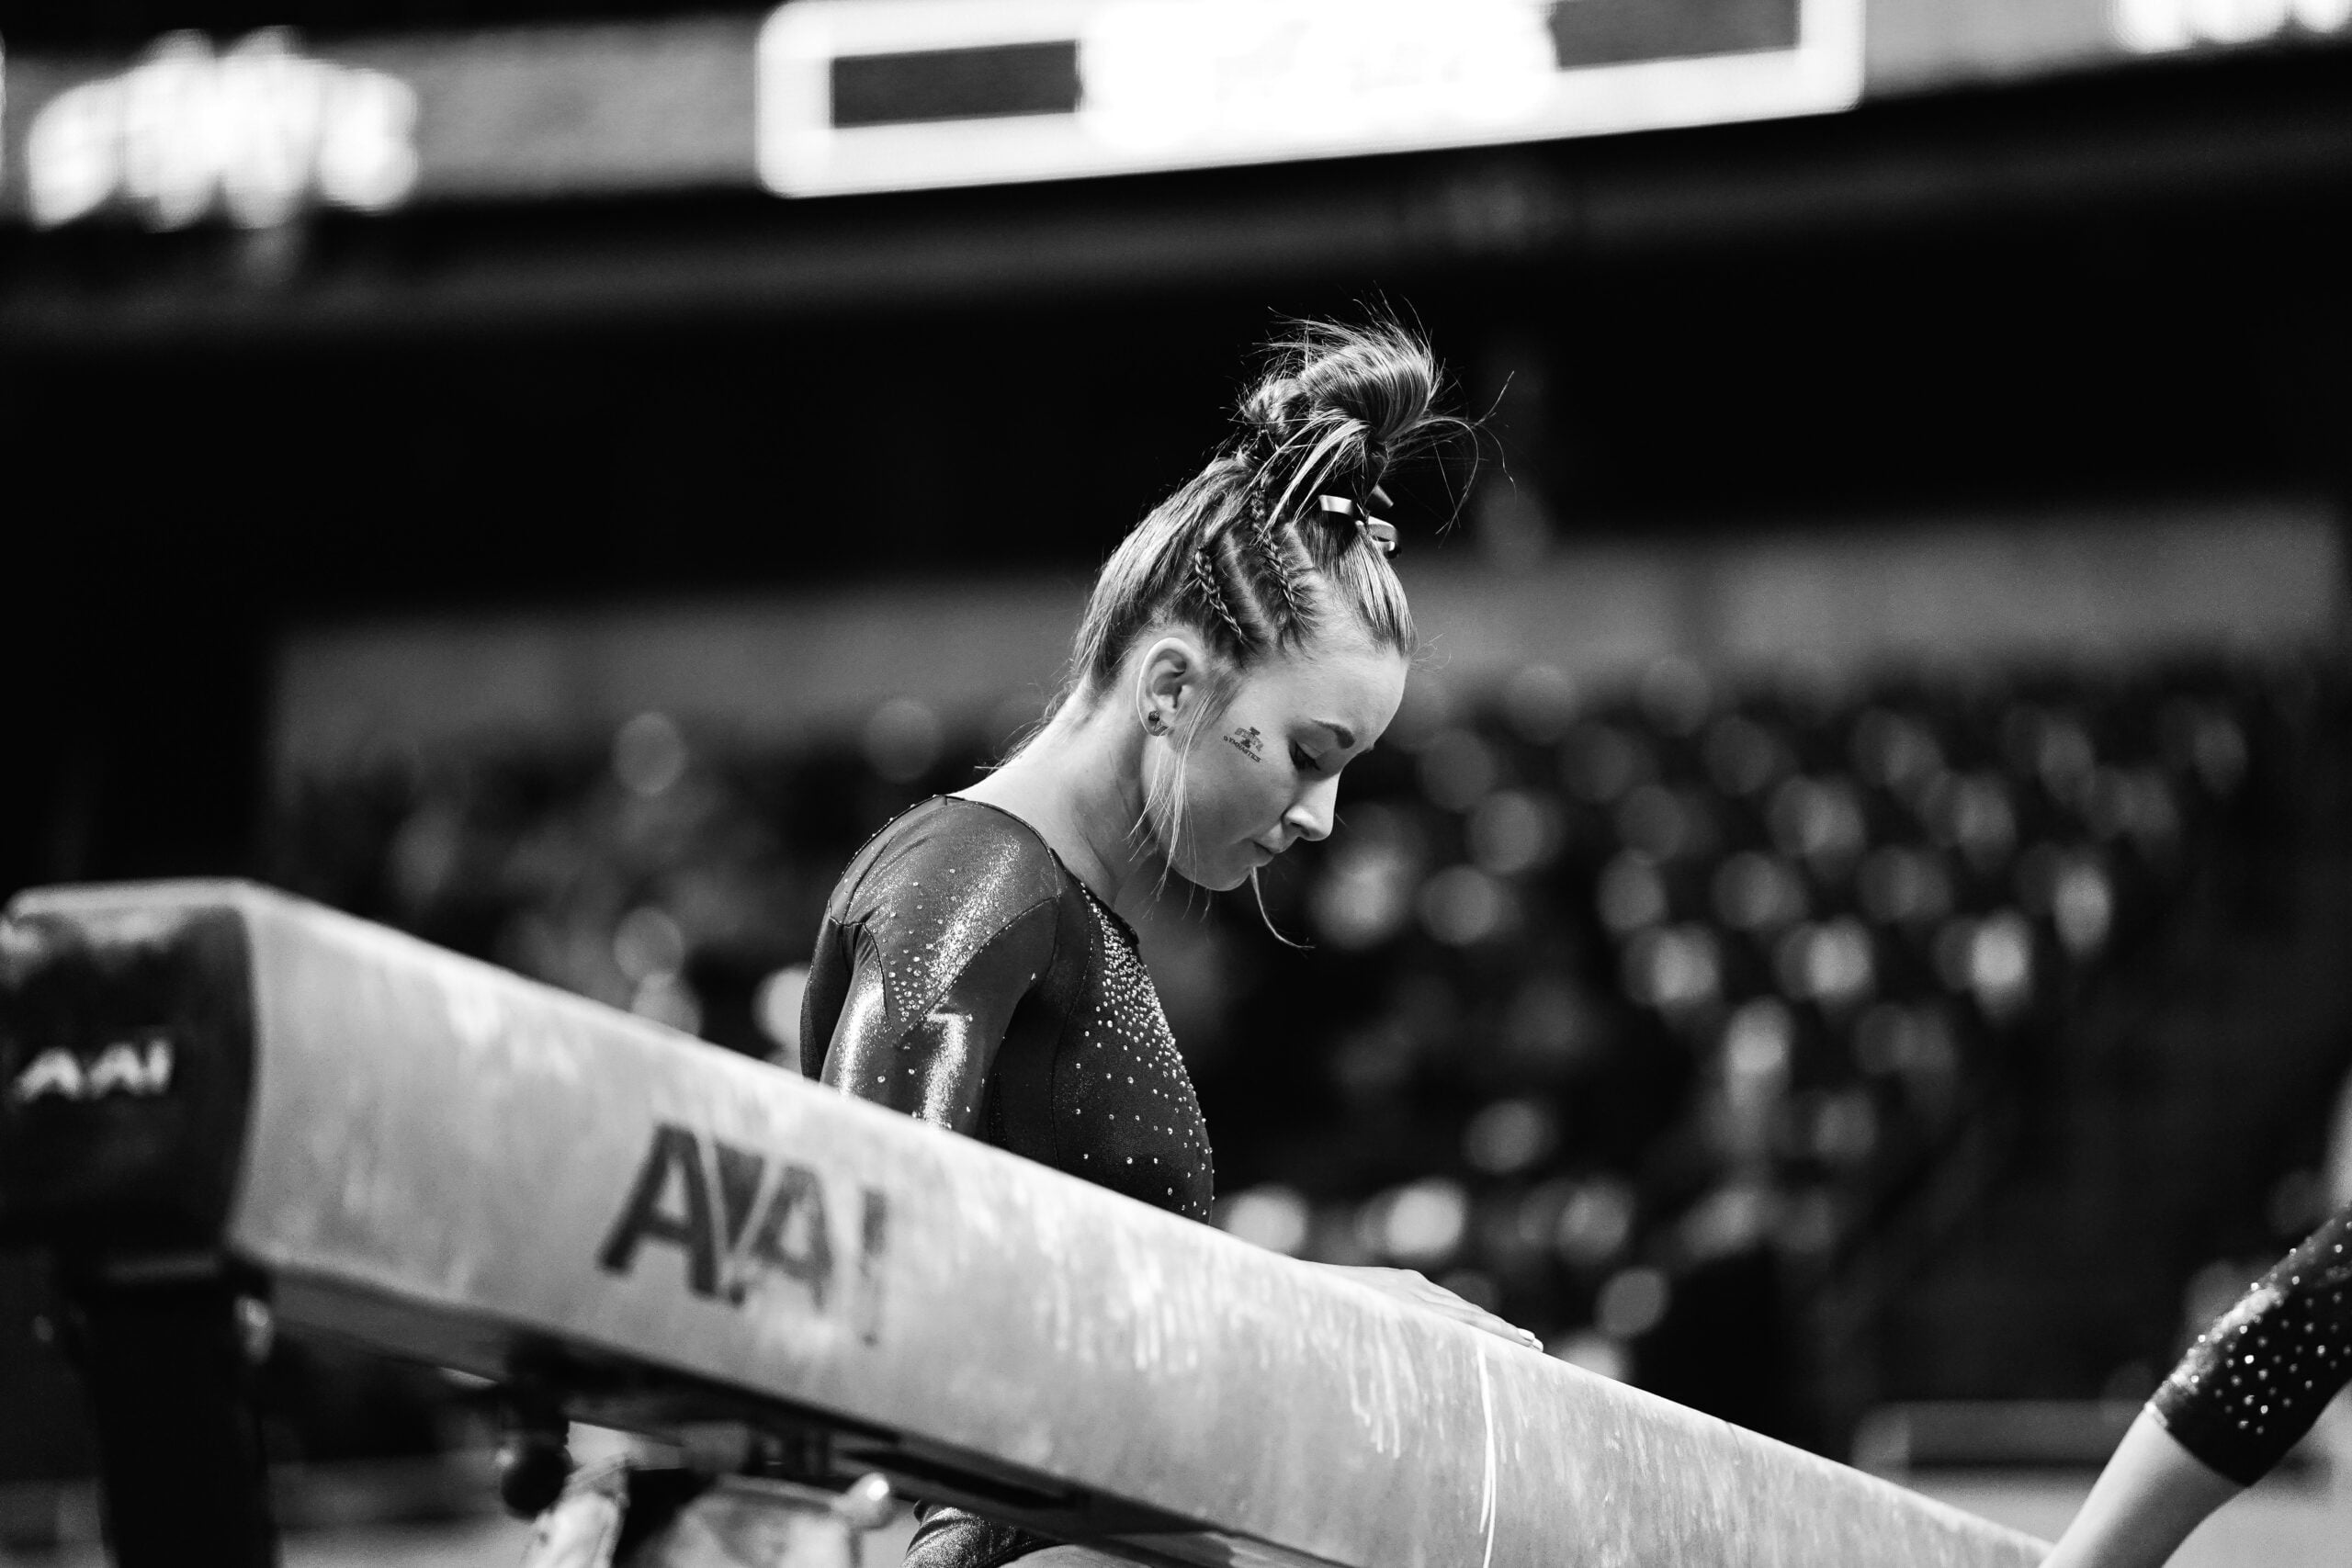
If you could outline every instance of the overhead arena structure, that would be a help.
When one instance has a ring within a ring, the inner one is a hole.
[[[242,1346],[258,1316],[497,1381],[521,1406],[659,1435],[730,1422],[789,1446],[819,1480],[880,1472],[904,1495],[948,1500],[1142,1564],[1333,1564],[1344,1568],[1550,1568],[1564,1562],[1720,1568],[2025,1568],[2040,1543],[1859,1472],[1403,1304],[1339,1277],[640,1020],[328,909],[243,883],[183,882],[44,889],[17,898],[0,929],[0,1243],[52,1253],[100,1436],[111,1541],[123,1563],[181,1562],[203,1533],[258,1562],[274,1552]]]

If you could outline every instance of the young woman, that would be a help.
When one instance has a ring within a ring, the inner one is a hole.
[[[1200,1221],[1209,1217],[1213,1180],[1209,1134],[1122,907],[1133,909],[1172,880],[1231,890],[1295,842],[1332,832],[1341,771],[1376,741],[1399,706],[1415,643],[1379,483],[1389,466],[1461,423],[1433,412],[1440,375],[1424,344],[1385,322],[1358,329],[1314,324],[1276,348],[1269,371],[1241,401],[1242,435],[1133,529],[1100,573],[1078,635],[1070,684],[1039,734],[973,787],[919,805],[888,825],[854,857],[828,902],[803,1006],[804,1069],[830,1084]],[[1049,1543],[955,1509],[930,1510],[908,1559],[924,1568],[992,1568]],[[1408,1272],[1351,1269],[1368,1283],[1523,1343],[1528,1337]]]
[[[2255,1284],[2199,1338],[2129,1429],[2044,1568],[2159,1568],[2210,1514],[2263,1476],[2310,1430],[2328,1404],[2352,1379],[2352,1206],[2338,1212]]]

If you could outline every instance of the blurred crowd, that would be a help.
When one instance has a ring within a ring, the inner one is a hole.
[[[1968,666],[1852,679],[1791,668],[1731,680],[1678,661],[1598,684],[1536,665],[1477,691],[1421,673],[1388,737],[1343,780],[1340,830],[1263,873],[1261,897],[1169,895],[1143,939],[1216,1137],[1221,1225],[1256,1243],[1312,1259],[1412,1267],[1539,1332],[1555,1353],[1766,1430],[1803,1435],[1801,1325],[1813,1300],[1978,1128],[2016,1113],[2087,1005],[2163,958],[2158,935],[2192,889],[2226,886],[2266,837],[2291,830],[2298,760],[2314,733],[2345,731],[2351,682],[2337,656],[2033,670]],[[273,834],[278,880],[300,891],[786,1066],[798,1063],[798,991],[825,894],[863,838],[908,804],[972,780],[1035,713],[1018,704],[977,719],[899,700],[876,709],[861,731],[781,753],[739,743],[721,727],[644,713],[594,746],[388,754],[294,788]]]

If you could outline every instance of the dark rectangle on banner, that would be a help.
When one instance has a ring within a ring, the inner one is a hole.
[[[837,57],[831,65],[831,124],[838,129],[1076,112],[1080,96],[1076,40],[1054,40],[1003,45]]]
[[[1553,6],[1550,24],[1559,64],[1565,70],[1641,62],[1792,50],[1800,42],[1799,0],[1561,0]]]

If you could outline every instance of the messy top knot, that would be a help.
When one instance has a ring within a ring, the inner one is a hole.
[[[1273,651],[1303,646],[1320,633],[1351,626],[1379,646],[1411,654],[1416,638],[1402,587],[1366,525],[1385,475],[1442,436],[1468,429],[1464,421],[1436,410],[1442,377],[1428,344],[1398,323],[1383,318],[1360,326],[1310,321],[1269,346],[1267,367],[1238,405],[1239,435],[1132,529],[1101,571],[1080,630],[1072,673],[1080,687],[1106,691],[1136,637],[1151,626],[1175,621],[1194,629],[1238,671]],[[1325,496],[1348,503],[1327,508]]]
[[[1378,486],[1390,463],[1427,446],[1440,432],[1461,428],[1461,422],[1431,412],[1439,390],[1438,368],[1426,345],[1392,321],[1380,321],[1360,329],[1322,322],[1304,322],[1295,336],[1273,344],[1266,373],[1240,401],[1239,419],[1256,453],[1296,460],[1303,474],[1353,479],[1365,491]]]

